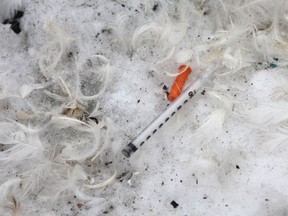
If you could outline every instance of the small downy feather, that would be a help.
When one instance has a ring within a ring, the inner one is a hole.
[[[61,60],[64,55],[69,52],[70,49],[74,40],[73,38],[68,35],[59,27],[51,21],[48,21],[45,26],[48,32],[52,35],[53,39],[53,40],[49,42],[45,45],[41,47],[39,54],[38,63],[41,71],[46,78],[50,78],[54,76],[53,71]]]
[[[159,42],[164,50],[179,43],[185,35],[188,26],[187,23],[184,23],[180,22],[176,23],[172,22],[169,16],[165,11],[161,11],[161,12],[158,17],[158,21],[148,23],[141,26],[137,28],[134,32],[132,39],[132,45],[135,49],[137,47],[145,41],[149,41]]]
[[[32,160],[29,164],[28,162],[21,164],[23,171],[21,174],[21,178],[22,178],[24,183],[23,188],[23,193],[26,194],[33,193],[37,194],[46,183],[57,175],[59,171],[63,171],[61,169],[57,169],[58,167],[56,166],[65,166],[59,162],[55,163],[51,158],[42,157],[38,159],[40,160]]]
[[[93,197],[91,197],[83,193],[81,190],[88,176],[81,166],[77,164],[73,168],[69,166],[68,171],[67,178],[55,178],[55,181],[52,186],[52,184],[48,186],[47,190],[44,191],[47,196],[42,195],[42,199],[45,200],[49,200],[53,202],[51,203],[55,203],[60,197],[66,197],[70,195],[75,195],[80,199],[84,200],[89,201],[93,200]]]
[[[264,104],[250,110],[246,113],[245,117],[250,121],[256,124],[266,126],[270,125],[274,125],[282,122],[288,120],[288,103],[284,101],[278,101],[280,102],[270,103]]]
[[[109,59],[102,55],[92,55],[94,56],[90,56],[89,59],[92,64],[92,65],[97,63],[94,63],[99,60],[103,62],[103,65],[99,67],[98,72],[97,70],[98,75],[98,79],[102,84],[97,94],[89,96],[84,95],[80,90],[81,82],[82,81],[78,80],[78,85],[77,89],[78,89],[77,95],[81,100],[85,101],[90,100],[94,100],[100,97],[105,91],[108,85],[109,78],[111,73],[111,68]],[[83,70],[87,69],[84,64],[81,68]]]
[[[60,157],[61,157],[67,160],[73,160],[82,161],[86,159],[95,155],[100,146],[101,135],[99,126],[96,123],[90,122],[89,127],[85,129],[83,127],[83,130],[88,133],[85,140],[80,140],[77,142],[70,143],[66,143],[66,145],[62,151],[60,155]]]
[[[23,135],[23,139],[15,140],[15,144],[13,146],[6,150],[2,152],[0,152],[0,160],[6,162],[6,163],[13,162],[20,162],[28,159],[40,157],[45,150],[40,140],[39,134],[35,133],[30,133],[24,132]]]
[[[204,121],[201,127],[198,129],[196,131],[192,136],[192,139],[198,141],[198,142],[202,142],[209,143],[221,133],[223,129],[223,124],[226,112],[224,109],[218,109],[208,116]]]
[[[40,129],[34,129],[26,126],[19,123],[15,123],[1,122],[0,127],[2,127],[0,135],[0,143],[8,145],[13,145],[4,151],[0,152],[0,160],[7,163],[12,162],[21,162],[24,160],[32,158],[36,158],[41,156],[43,151],[45,150],[40,139],[39,133]]]

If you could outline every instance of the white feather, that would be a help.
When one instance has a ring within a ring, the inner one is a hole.
[[[224,104],[225,108],[229,111],[231,111],[234,103],[235,101],[227,96],[225,96],[222,94],[216,91],[209,91],[206,93],[213,97],[217,98],[218,100]]]
[[[247,111],[246,115],[245,115],[248,120],[254,123],[265,126],[272,125],[274,125],[282,122],[288,120],[288,103],[284,101],[278,101],[280,102],[273,103],[269,103],[261,105],[248,111]]]
[[[179,22],[180,23],[172,22],[170,19],[169,15],[163,11],[159,14],[158,21],[159,19],[159,21],[147,23],[137,28],[134,32],[132,39],[132,45],[135,49],[145,41],[151,41],[160,43],[160,44],[164,50],[167,50],[167,48],[173,46],[177,44],[182,40],[185,35],[188,26],[187,23],[183,23]]]
[[[98,80],[102,82],[102,87],[101,85],[100,89],[97,94],[89,96],[84,95],[80,90],[81,82],[79,79],[78,83],[78,88],[79,90],[78,95],[81,100],[85,101],[89,100],[93,100],[97,99],[101,96],[102,96],[106,89],[107,88],[111,72],[111,68],[109,59],[102,55],[92,55],[94,56],[90,56],[89,59],[95,68],[97,64],[96,61],[101,60],[103,63],[104,64],[100,66],[100,68],[98,64],[98,72],[97,70],[98,76]],[[87,69],[84,64],[81,68],[80,70],[85,70]],[[93,72],[96,73],[96,72],[97,71]]]
[[[222,109],[218,109],[208,116],[204,121],[201,127],[198,129],[196,131],[192,136],[193,143],[195,140],[196,142],[197,143],[202,142],[209,143],[218,136],[220,135],[223,130],[223,124],[226,112],[226,111]]]
[[[64,198],[68,197],[72,195],[76,195],[78,199],[85,200],[93,200],[93,197],[90,197],[81,191],[82,187],[82,186],[87,179],[87,177],[88,177],[86,173],[80,165],[75,165],[75,167],[68,167],[68,171],[67,178],[56,178],[54,183],[50,185],[49,184],[45,192],[46,196],[42,195],[42,199],[46,200],[47,202],[47,199],[54,203],[60,198]]]
[[[82,140],[78,138],[77,142],[70,143],[66,143],[64,148],[59,156],[66,160],[73,160],[82,161],[86,159],[95,155],[97,150],[100,148],[101,135],[99,126],[95,123],[90,122],[88,128],[82,128],[87,134],[86,139]]]
[[[57,163],[53,161],[54,160],[49,158],[43,157],[42,157],[38,159],[40,160],[32,160],[31,163],[26,162],[28,163],[23,164],[22,169],[23,167],[23,171],[21,174],[22,178],[25,183],[24,187],[23,185],[23,190],[25,194],[35,193],[36,195],[44,186],[45,188],[45,184],[52,180],[51,179],[51,178],[55,178],[55,176],[60,175],[57,173],[62,171],[62,169],[58,166],[63,166],[65,165],[57,161]],[[27,165],[30,165],[28,169]]]
[[[20,140],[15,140],[15,144],[8,149],[2,152],[0,152],[0,160],[6,162],[6,163],[13,162],[21,162],[28,159],[41,157],[41,156],[45,150],[40,139],[39,134],[35,133],[30,133],[24,132],[23,135]]]
[[[45,45],[41,47],[38,60],[39,66],[41,71],[46,78],[51,78],[55,76],[54,71],[60,61],[61,61],[62,57],[70,51],[74,39],[68,35],[59,27],[51,21],[47,21],[45,25],[46,30],[52,35],[53,39],[53,40],[49,42]]]

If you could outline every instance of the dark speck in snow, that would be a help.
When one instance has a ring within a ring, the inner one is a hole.
[[[6,19],[1,23],[5,25],[8,24],[9,24],[9,20],[7,19]]]
[[[154,4],[153,8],[151,9],[154,11],[156,11],[157,10],[159,5],[158,4]]]
[[[22,11],[16,11],[15,16],[14,14],[14,19],[20,19],[22,16],[23,18],[24,12]]]
[[[236,165],[236,169],[240,169],[239,165]]]
[[[21,33],[20,23],[18,21],[14,21],[11,23],[11,27],[10,27],[14,32],[14,33],[18,34]]]
[[[173,200],[170,204],[175,208],[176,208],[180,205],[178,203]]]

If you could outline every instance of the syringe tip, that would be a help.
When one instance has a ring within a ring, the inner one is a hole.
[[[131,151],[130,153],[127,149],[123,149],[122,152],[123,155],[128,158],[130,157],[130,155]]]
[[[134,144],[130,143],[122,150],[123,155],[128,158],[132,155],[131,154],[137,150],[137,148]]]

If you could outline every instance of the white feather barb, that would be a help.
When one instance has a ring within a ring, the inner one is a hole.
[[[82,125],[89,126],[88,124],[75,118],[68,117],[63,115],[55,115],[51,118],[51,122],[56,128],[61,129],[68,128],[66,127],[77,126]]]
[[[23,98],[27,97],[32,91],[45,88],[45,85],[41,84],[25,84],[21,87],[20,92],[20,93],[22,97]]]

